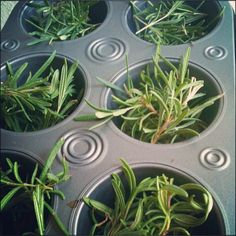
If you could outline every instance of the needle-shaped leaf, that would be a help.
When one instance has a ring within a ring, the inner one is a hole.
[[[1,199],[0,209],[2,212],[4,208],[11,200],[18,191],[19,190],[21,189],[21,186],[19,186],[14,188],[10,191]]]
[[[169,113],[169,110],[165,102],[159,94],[154,91],[150,91],[150,93],[154,95],[157,100],[158,98],[158,102],[160,102],[160,103],[166,112],[168,117]]]
[[[113,212],[111,208],[107,206],[106,205],[99,202],[86,197],[84,197],[83,200],[87,205],[93,208],[94,208],[99,211],[103,213],[108,215],[112,215],[112,211]]]
[[[34,184],[36,176],[38,173],[38,163],[36,163],[33,173],[31,179],[31,184]]]
[[[174,197],[174,195],[178,195],[186,198],[188,197],[188,193],[186,191],[179,187],[175,185],[166,185],[162,187],[162,190],[166,190],[172,194]]]
[[[40,77],[43,72],[47,69],[54,59],[56,55],[56,51],[53,51],[53,52],[43,65],[41,66],[39,70],[37,70],[37,72],[32,76],[31,81],[33,81]]]
[[[78,65],[79,64],[75,63],[68,69],[67,62],[65,59],[64,63],[63,68],[62,66],[60,81],[58,91],[58,101],[57,112],[61,111],[61,109],[63,105],[66,100],[67,96],[71,93],[73,78],[73,74],[74,74],[76,69]]]
[[[31,46],[41,43],[45,41],[45,38],[40,38],[42,39],[35,39],[28,43],[27,42],[27,46]],[[48,40],[48,39],[47,38],[47,40]]]
[[[56,189],[52,190],[49,192],[59,196],[63,201],[65,198],[65,196],[63,192],[59,190],[54,190]]]
[[[57,97],[59,93],[58,90],[59,81],[59,77],[60,73],[58,69],[56,69],[53,74],[50,87],[49,90],[50,95],[51,93],[52,98]]]
[[[32,196],[34,205],[35,214],[38,226],[40,236],[41,235],[45,234],[44,233],[43,222],[42,224],[40,213],[40,208],[39,203],[37,197],[37,195],[34,191]]]
[[[16,179],[19,183],[22,183],[22,180],[19,174],[19,169],[18,162],[14,162],[14,168],[13,166],[14,171],[14,175]]]
[[[23,73],[27,67],[28,65],[27,61],[26,63],[25,63],[19,67],[15,73],[14,72],[14,77],[12,74],[12,78],[9,82],[9,86],[15,88],[17,88],[17,83],[20,77]]]
[[[9,168],[12,169],[13,169],[14,165],[12,161],[8,158],[6,158],[7,163]]]
[[[197,105],[190,110],[189,113],[190,116],[193,117],[200,113],[206,108],[214,104],[214,102],[223,97],[223,94],[220,94],[216,96],[208,99],[203,103],[199,105]]]
[[[15,99],[17,104],[18,104],[26,118],[28,119],[28,121],[32,122],[32,121],[27,112],[26,111],[26,110],[23,105],[21,101],[24,99],[21,98],[20,100],[18,97],[14,97],[14,101]]]
[[[46,207],[54,219],[61,230],[65,235],[70,235],[68,230],[66,228],[63,223],[58,216],[51,206],[46,202],[44,202],[45,207]]]
[[[190,56],[190,47],[188,47],[186,53],[184,57],[183,55],[182,61],[183,62],[179,64],[180,66],[180,80],[182,84],[183,82],[187,71],[188,65],[188,64]]]
[[[92,121],[100,119],[94,114],[87,114],[85,115],[80,115],[74,118],[75,121]]]
[[[67,162],[65,157],[63,157],[62,160],[63,170],[62,175],[57,174],[57,178],[58,177],[60,181],[65,181],[69,179],[70,177],[69,173],[68,175],[69,171],[69,166]]]
[[[100,108],[94,105],[90,102],[87,100],[84,101],[92,108],[97,111],[106,112],[112,111],[112,110]]]
[[[59,178],[55,175],[51,173],[47,173],[47,178],[48,180],[56,183],[59,182]]]
[[[133,222],[130,226],[130,229],[134,230],[134,229],[138,228],[138,227],[142,220],[143,214],[143,201],[145,200],[140,200],[138,205],[137,210],[134,221]]]
[[[204,222],[203,221],[201,217],[200,219],[195,217],[188,214],[174,214],[173,216],[173,220],[181,226],[189,228],[187,227],[195,227],[200,225]]]
[[[89,130],[92,130],[97,128],[109,122],[113,117],[114,116],[107,116],[109,117],[105,119],[101,122],[97,124],[96,124],[89,128]]]
[[[107,112],[97,111],[96,113],[95,111],[95,116],[99,119],[103,119],[104,118],[113,116],[113,113],[109,112]]]
[[[13,76],[14,74],[14,72],[12,66],[8,61],[6,64],[8,72],[9,72],[9,76]]]
[[[124,93],[124,90],[123,90],[118,86],[115,84],[105,80],[99,77],[96,77],[97,80],[107,87],[117,91],[119,91],[123,93]]]
[[[119,211],[121,211],[125,210],[125,198],[124,193],[122,187],[123,187],[120,179],[118,175],[116,174],[112,174],[112,184],[116,197],[116,206],[115,210],[116,218]]]
[[[121,159],[122,167],[122,169],[126,177],[127,181],[129,185],[130,191],[130,193],[133,193],[135,191],[136,187],[136,178],[133,171],[128,164],[124,159]]]
[[[191,183],[187,184],[184,184],[179,187],[183,188],[185,190],[196,190],[201,191],[204,195],[205,193],[207,197],[207,201],[206,205],[207,203],[206,215],[208,215],[212,209],[213,207],[213,199],[211,195],[207,189],[200,185],[198,184]]]
[[[53,148],[50,153],[48,158],[42,171],[39,179],[42,181],[45,181],[46,178],[49,170],[51,169],[53,162],[57,155],[57,154],[62,146],[64,142],[63,138],[62,140],[61,138],[53,147]]]
[[[114,117],[123,115],[129,111],[130,110],[134,108],[135,107],[129,107],[125,108],[119,109],[113,111],[112,113]]]
[[[172,227],[174,228],[170,228],[169,230],[170,234],[172,232],[180,233],[180,235],[186,235],[188,236],[192,235],[188,232],[189,231],[182,227]]]

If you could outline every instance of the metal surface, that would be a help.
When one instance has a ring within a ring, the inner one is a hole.
[[[79,212],[79,208],[71,209],[67,204],[90,191],[105,175],[120,166],[119,158],[122,157],[132,164],[139,165],[162,165],[172,169],[178,169],[178,173],[181,177],[181,171],[190,178],[206,186],[213,195],[217,206],[220,212],[221,222],[224,222],[223,231],[218,231],[230,235],[235,235],[235,86],[235,57],[233,19],[233,12],[228,1],[211,2],[212,8],[205,9],[210,12],[221,7],[226,7],[222,18],[210,33],[198,40],[189,44],[161,47],[162,55],[168,58],[177,59],[184,54],[187,48],[191,47],[190,63],[195,70],[206,77],[208,92],[213,93],[224,92],[224,98],[213,110],[212,120],[210,125],[199,137],[173,144],[150,144],[141,142],[132,138],[121,132],[117,126],[112,122],[93,131],[87,129],[97,122],[76,122],[72,119],[80,114],[92,112],[85,102],[85,98],[97,106],[109,106],[110,98],[110,90],[101,85],[95,78],[99,77],[119,84],[124,79],[125,63],[125,55],[127,54],[130,67],[135,75],[141,66],[152,59],[156,49],[155,45],[144,41],[135,36],[129,26],[130,13],[128,1],[108,1],[97,9],[99,15],[103,15],[104,20],[98,28],[89,34],[79,39],[61,42],[55,42],[51,45],[45,43],[34,46],[26,46],[33,38],[28,35],[24,20],[29,12],[24,1],[20,1],[14,9],[2,31],[1,38],[1,81],[5,70],[4,62],[9,61],[16,61],[21,58],[30,59],[33,55],[48,55],[56,49],[58,56],[80,61],[80,72],[85,90],[82,101],[71,115],[63,121],[55,126],[41,131],[24,133],[13,132],[1,129],[1,149],[5,149],[29,153],[38,158],[40,162],[44,163],[50,150],[58,139],[64,137],[66,141],[56,162],[55,169],[61,168],[60,156],[65,154],[70,166],[71,179],[58,187],[64,191],[66,197],[65,201],[58,200],[57,211],[62,220],[72,233],[80,235],[75,226],[75,219],[81,219],[75,212]],[[50,222],[47,233],[57,235],[57,227]],[[82,221],[87,222],[84,218]]]

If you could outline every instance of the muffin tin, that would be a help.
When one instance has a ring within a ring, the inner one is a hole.
[[[31,70],[36,69],[55,49],[57,53],[55,64],[60,65],[63,56],[71,62],[75,60],[79,60],[78,79],[77,87],[85,89],[82,100],[78,106],[66,119],[54,126],[43,130],[24,133],[8,131],[1,127],[1,156],[5,153],[18,153],[19,158],[34,159],[40,163],[44,163],[51,149],[58,139],[64,138],[65,142],[54,165],[56,171],[61,168],[60,158],[65,155],[70,167],[71,179],[67,182],[58,186],[65,194],[67,200],[54,199],[54,208],[72,235],[85,235],[89,233],[90,221],[87,207],[79,200],[83,196],[90,196],[97,199],[105,199],[108,203],[112,201],[110,174],[114,171],[120,173],[120,165],[119,158],[124,158],[131,164],[139,178],[164,173],[170,176],[174,176],[177,182],[181,183],[191,181],[200,183],[210,191],[214,198],[214,209],[206,224],[191,233],[210,235],[235,235],[235,106],[234,102],[235,94],[234,86],[235,80],[235,57],[233,19],[233,11],[227,1],[206,1],[202,9],[211,18],[225,7],[223,15],[215,24],[209,33],[200,39],[191,43],[172,46],[161,46],[162,55],[174,61],[183,55],[188,47],[191,47],[190,72],[206,81],[206,92],[211,96],[224,93],[223,97],[203,115],[210,124],[199,136],[185,141],[173,144],[149,144],[134,139],[121,132],[115,120],[92,131],[87,129],[97,122],[77,122],[73,120],[76,116],[92,112],[84,100],[87,100],[100,107],[112,107],[111,91],[97,81],[96,76],[121,86],[125,81],[125,56],[128,55],[129,68],[134,78],[151,59],[155,52],[156,46],[137,37],[134,33],[135,29],[132,19],[132,12],[128,1],[102,1],[96,5],[90,13],[94,23],[102,23],[97,29],[85,36],[75,40],[57,41],[50,45],[44,43],[32,46],[26,46],[34,38],[27,33],[31,30],[24,20],[32,14],[32,10],[27,6],[25,1],[19,1],[10,16],[1,33],[1,80],[6,79],[6,61],[9,61],[15,69],[24,62],[28,60]],[[47,235],[59,235],[58,229],[50,219],[46,231]],[[72,202],[77,202],[76,206],[72,208],[68,206]]]

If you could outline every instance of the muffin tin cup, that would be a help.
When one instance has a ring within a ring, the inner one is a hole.
[[[15,235],[22,234],[25,232],[34,232],[35,228],[37,225],[36,217],[33,208],[29,207],[30,205],[33,207],[33,203],[28,200],[21,199],[20,202],[19,207],[14,206],[10,206],[10,210],[6,210],[0,213],[0,216],[2,224],[0,231],[1,235]],[[39,157],[33,157],[31,154],[20,151],[4,149],[5,150],[1,149],[1,153],[0,166],[4,171],[8,169],[6,158],[9,158],[13,163],[16,161],[18,162],[19,170],[19,175],[23,181],[28,177],[26,176],[31,176],[34,170],[36,163],[38,163],[39,167],[39,171],[41,171],[43,166],[41,162],[39,162]],[[48,232],[51,224],[51,218],[48,211],[45,211],[45,218],[46,232]],[[50,204],[55,211],[57,207],[58,198],[54,196],[51,200],[46,200],[48,204]],[[3,197],[5,192],[11,191],[8,187],[1,188],[1,200]],[[13,199],[16,200],[19,195],[17,192]],[[10,174],[10,178],[14,178]],[[29,223],[29,218],[31,219]]]
[[[99,201],[114,209],[115,195],[111,182],[111,174],[115,173],[119,175],[124,186],[126,190],[128,189],[127,182],[122,171],[118,168],[109,171],[90,183],[84,190],[78,199],[78,203],[71,216],[70,225],[70,230],[72,235],[89,235],[91,227],[93,226],[91,218],[91,209],[82,201],[82,197],[88,197],[95,200]],[[199,183],[196,179],[182,171],[171,167],[166,165],[162,165],[155,163],[144,163],[139,164],[134,164],[131,166],[137,179],[137,184],[142,180],[148,177],[154,178],[163,174],[170,178],[174,178],[174,183],[177,185],[188,183]],[[227,225],[227,221],[225,217],[221,212],[222,210],[214,199],[214,206],[212,211],[208,219],[204,225],[194,228],[189,230],[192,235],[225,235],[225,225]],[[215,195],[211,193],[213,196]]]
[[[19,79],[18,78],[17,84],[20,85],[24,84],[30,72],[33,74],[40,68],[49,57],[51,55],[48,53],[32,53],[27,55],[23,55],[8,62],[11,66],[14,72],[22,65],[28,61],[28,65],[27,67]],[[75,91],[73,95],[70,98],[71,100],[76,99],[78,100],[77,104],[73,108],[75,109],[68,112],[66,118],[67,120],[71,113],[73,117],[74,110],[78,109],[81,101],[83,98],[84,92],[87,86],[84,72],[83,72],[79,66],[74,73],[74,79],[73,83]],[[50,74],[50,68],[57,69],[61,69],[64,63],[65,58],[69,69],[74,61],[62,55],[57,54],[52,62],[49,67],[45,70],[41,76],[44,78]],[[6,63],[1,66],[1,81],[5,81],[8,75]],[[1,123],[1,128],[13,132],[15,132],[5,127],[6,126],[3,120]],[[39,129],[35,131],[29,131],[26,133],[35,132],[39,132],[44,129]],[[46,129],[56,125],[64,120],[58,122],[54,125],[44,128]]]
[[[103,1],[101,1],[97,3],[90,7],[88,16],[89,18],[89,23],[92,24],[98,24],[98,26],[88,33],[91,33],[96,30],[97,27],[99,27],[99,26],[104,20],[106,18],[108,9],[107,8],[107,4]],[[34,16],[38,16],[33,8],[25,4],[22,11],[21,10],[20,19],[20,23],[22,28],[26,34],[30,33],[36,30],[38,30],[33,25],[27,22],[27,20],[31,20],[31,17]],[[38,1],[39,4],[41,4],[44,2],[42,1]],[[32,37],[37,38],[39,38],[40,37],[34,36]],[[101,14],[97,14],[98,11]],[[59,40],[55,40],[56,43]],[[69,41],[71,40],[66,40]]]
[[[122,157],[129,163],[135,163],[146,168],[145,163],[152,163],[168,173],[174,173],[178,176],[201,183],[212,193],[215,200],[215,207],[213,211],[213,216],[220,225],[214,233],[230,235],[235,234],[235,149],[233,145],[235,141],[235,107],[234,100],[235,60],[233,12],[229,4],[225,1],[207,2],[207,6],[203,11],[215,14],[212,10],[225,8],[223,15],[207,35],[191,43],[171,46],[161,46],[161,54],[166,57],[176,62],[185,53],[187,48],[191,46],[190,67],[193,73],[204,79],[209,97],[224,92],[224,96],[204,115],[210,124],[199,136],[185,141],[173,144],[149,144],[134,139],[123,133],[116,125],[114,120],[99,128],[91,131],[87,129],[98,122],[77,122],[73,120],[76,116],[93,112],[84,101],[88,100],[97,106],[108,107],[112,106],[111,91],[103,86],[96,78],[97,76],[118,85],[126,80],[125,75],[125,56],[128,55],[128,63],[132,73],[137,74],[139,70],[149,63],[156,50],[156,45],[139,38],[132,32],[130,6],[128,1],[105,1],[91,14],[102,15],[101,25],[92,32],[83,37],[73,40],[52,42],[52,46],[44,43],[33,46],[26,46],[34,38],[28,34],[22,19],[26,16],[26,1],[20,1],[14,9],[1,33],[1,80],[4,80],[5,64],[8,60],[17,66],[27,58],[34,62],[33,56],[37,55],[40,61],[42,56],[49,55],[56,49],[58,58],[65,57],[72,62],[78,60],[80,65],[77,73],[82,79],[79,85],[85,89],[83,98],[77,108],[64,120],[52,127],[34,132],[19,133],[1,129],[1,149],[20,151],[31,153],[41,163],[45,163],[49,153],[56,141],[63,137],[65,142],[54,164],[54,170],[61,169],[61,157],[65,155],[70,167],[71,180],[57,187],[65,192],[66,201],[58,200],[56,211],[63,222],[73,233],[77,232],[75,217],[78,208],[73,209],[67,205],[92,191],[96,191],[96,186],[106,180],[112,171],[116,171],[120,164],[118,159]],[[59,230],[50,220],[47,234],[58,234]],[[209,217],[210,222],[214,221]]]
[[[209,34],[220,24],[221,20],[222,19],[217,17],[220,12],[222,11],[222,7],[220,5],[217,1],[211,2],[204,2],[199,9],[200,2],[197,2],[192,0],[188,0],[185,4],[193,8],[198,8],[198,11],[202,13],[207,14],[207,18],[204,18],[205,21],[204,26],[210,24],[210,26],[208,30],[202,36],[195,40],[196,41],[203,39],[204,41],[204,37]],[[133,17],[135,13],[134,12],[133,7],[129,7],[127,12],[126,14],[128,27],[135,36],[146,42],[153,43],[144,39],[140,35],[135,32],[137,32],[137,28],[135,22],[134,17]],[[140,1],[134,1],[133,5],[137,7],[138,9],[143,10],[147,7],[148,7],[148,3]],[[153,0],[149,2],[151,2],[155,4],[158,1]],[[140,24],[140,21],[139,24],[140,28],[144,27],[145,25]],[[175,45],[179,45],[184,43],[179,43]],[[211,19],[216,19],[214,20]]]
[[[212,76],[209,72],[197,65],[190,62],[189,63],[190,78],[194,77],[199,78],[204,81],[204,87],[199,91],[205,94],[204,100],[224,93],[222,89],[222,85],[220,85],[217,79]],[[222,113],[223,108],[225,103],[223,97],[214,103],[215,104],[208,108],[203,111],[200,117],[208,126],[207,129],[216,124]],[[141,81],[140,77],[140,73],[145,70],[148,65],[150,72],[151,76],[153,76],[153,62],[147,61],[146,62],[142,61],[131,66],[129,66],[129,75],[132,79],[135,88],[140,88],[139,84]],[[117,109],[117,103],[113,101],[112,95],[122,98],[125,96],[118,91],[112,92],[111,89],[108,89],[105,95],[105,99],[104,104],[108,109]],[[127,86],[127,71],[126,69],[118,75],[111,82],[115,84],[122,89],[125,83]],[[113,118],[114,124],[120,129],[123,119],[119,118]],[[164,62],[160,61],[159,64],[163,71],[170,71],[170,69]],[[179,61],[175,59],[168,59],[177,69],[179,65]],[[155,84],[156,82],[154,79],[153,81]]]

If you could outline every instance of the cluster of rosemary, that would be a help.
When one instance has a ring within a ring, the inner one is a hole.
[[[99,79],[104,84],[115,92],[112,96],[114,103],[118,109],[106,109],[97,107],[87,101],[88,105],[96,111],[95,114],[80,115],[74,119],[77,121],[102,120],[102,122],[90,128],[92,129],[104,124],[114,118],[120,118],[120,128],[123,132],[136,139],[150,143],[172,143],[182,141],[198,135],[202,131],[206,128],[207,124],[201,119],[201,114],[203,110],[214,104],[214,102],[224,95],[221,94],[207,99],[202,98],[207,94],[202,93],[200,89],[204,88],[204,81],[191,76],[188,68],[188,64],[190,55],[190,49],[189,47],[185,55],[180,61],[178,67],[176,66],[167,59],[160,55],[160,47],[157,47],[157,52],[152,61],[152,64],[147,65],[146,69],[141,72],[135,82],[130,76],[128,66],[127,67],[127,82],[122,89],[116,85],[106,81]],[[167,71],[162,69],[159,64],[161,57],[163,63],[169,68]]]
[[[31,176],[26,176],[26,179],[22,179],[20,171],[25,167],[19,165],[17,161],[13,162],[8,158],[6,158],[8,168],[5,172],[1,167],[0,170],[1,177],[0,180],[1,188],[6,188],[10,189],[6,195],[1,199],[1,204],[0,208],[1,212],[10,210],[13,206],[18,204],[18,206],[22,204],[22,201],[30,201],[31,205],[34,210],[37,222],[38,228],[37,230],[40,235],[44,235],[45,231],[45,210],[47,210],[52,216],[57,224],[64,234],[69,235],[68,231],[63,224],[53,208],[47,202],[52,199],[52,197],[56,195],[64,200],[65,197],[62,191],[58,189],[55,189],[55,186],[63,182],[67,181],[70,177],[68,173],[68,165],[64,157],[62,160],[63,166],[63,171],[56,174],[52,173],[51,169],[56,156],[64,141],[60,139],[53,148],[41,172],[40,173],[38,164],[36,164],[33,172]]]
[[[126,182],[122,183],[121,179],[117,173],[112,173],[112,182],[114,201],[114,207],[112,208],[101,202],[85,197],[82,199],[92,210],[91,212],[92,216],[93,226],[89,235],[104,235],[108,236],[135,235],[146,236],[157,235],[164,236],[170,233],[185,235],[190,235],[189,229],[201,225],[207,220],[208,216],[212,209],[213,205],[213,200],[211,195],[202,185],[195,183],[186,183],[179,186],[175,185],[173,178],[169,178],[163,174],[160,176],[144,178],[138,184],[134,173],[126,161],[122,160],[122,169],[128,184],[128,191],[126,188]]]
[[[182,1],[166,0],[154,1],[147,0],[145,3],[145,7],[142,6],[139,1],[131,1],[131,4],[133,12],[133,17],[136,27],[136,35],[145,40],[154,43],[159,43],[162,45],[176,45],[191,42],[200,38],[207,34],[210,30],[213,24],[222,16],[223,10],[215,17],[211,21],[207,23],[206,19],[208,17],[206,13],[201,12],[201,8],[205,1],[199,1],[199,5],[197,7],[193,7],[189,5],[188,1]]]
[[[46,41],[50,44],[54,41],[67,40],[71,39],[75,39],[83,36],[94,30],[99,24],[95,24],[91,23],[89,17],[89,13],[90,7],[97,3],[97,0],[84,1],[78,0],[71,0],[69,1],[65,0],[53,1],[45,0],[41,3],[37,3],[36,1],[28,3],[28,6],[32,7],[35,11],[34,15],[30,17],[30,20],[26,19],[27,22],[33,26],[35,30],[29,34],[38,37],[27,45],[32,45]]]
[[[19,67],[15,72],[10,63],[7,63],[7,68],[8,72],[6,80],[1,82],[1,91],[0,95],[1,101],[1,119],[2,127],[9,130],[21,132],[33,131],[47,128],[56,124],[62,120],[68,115],[78,102],[80,98],[74,99],[72,98],[76,95],[74,79],[74,74],[78,66],[77,62],[73,63],[70,67],[68,67],[66,58],[61,70],[57,69],[49,68],[56,55],[54,51],[44,64],[34,73],[29,72],[28,78],[24,79],[27,76],[25,71],[29,63],[25,63]],[[44,74],[49,71],[47,75]]]

